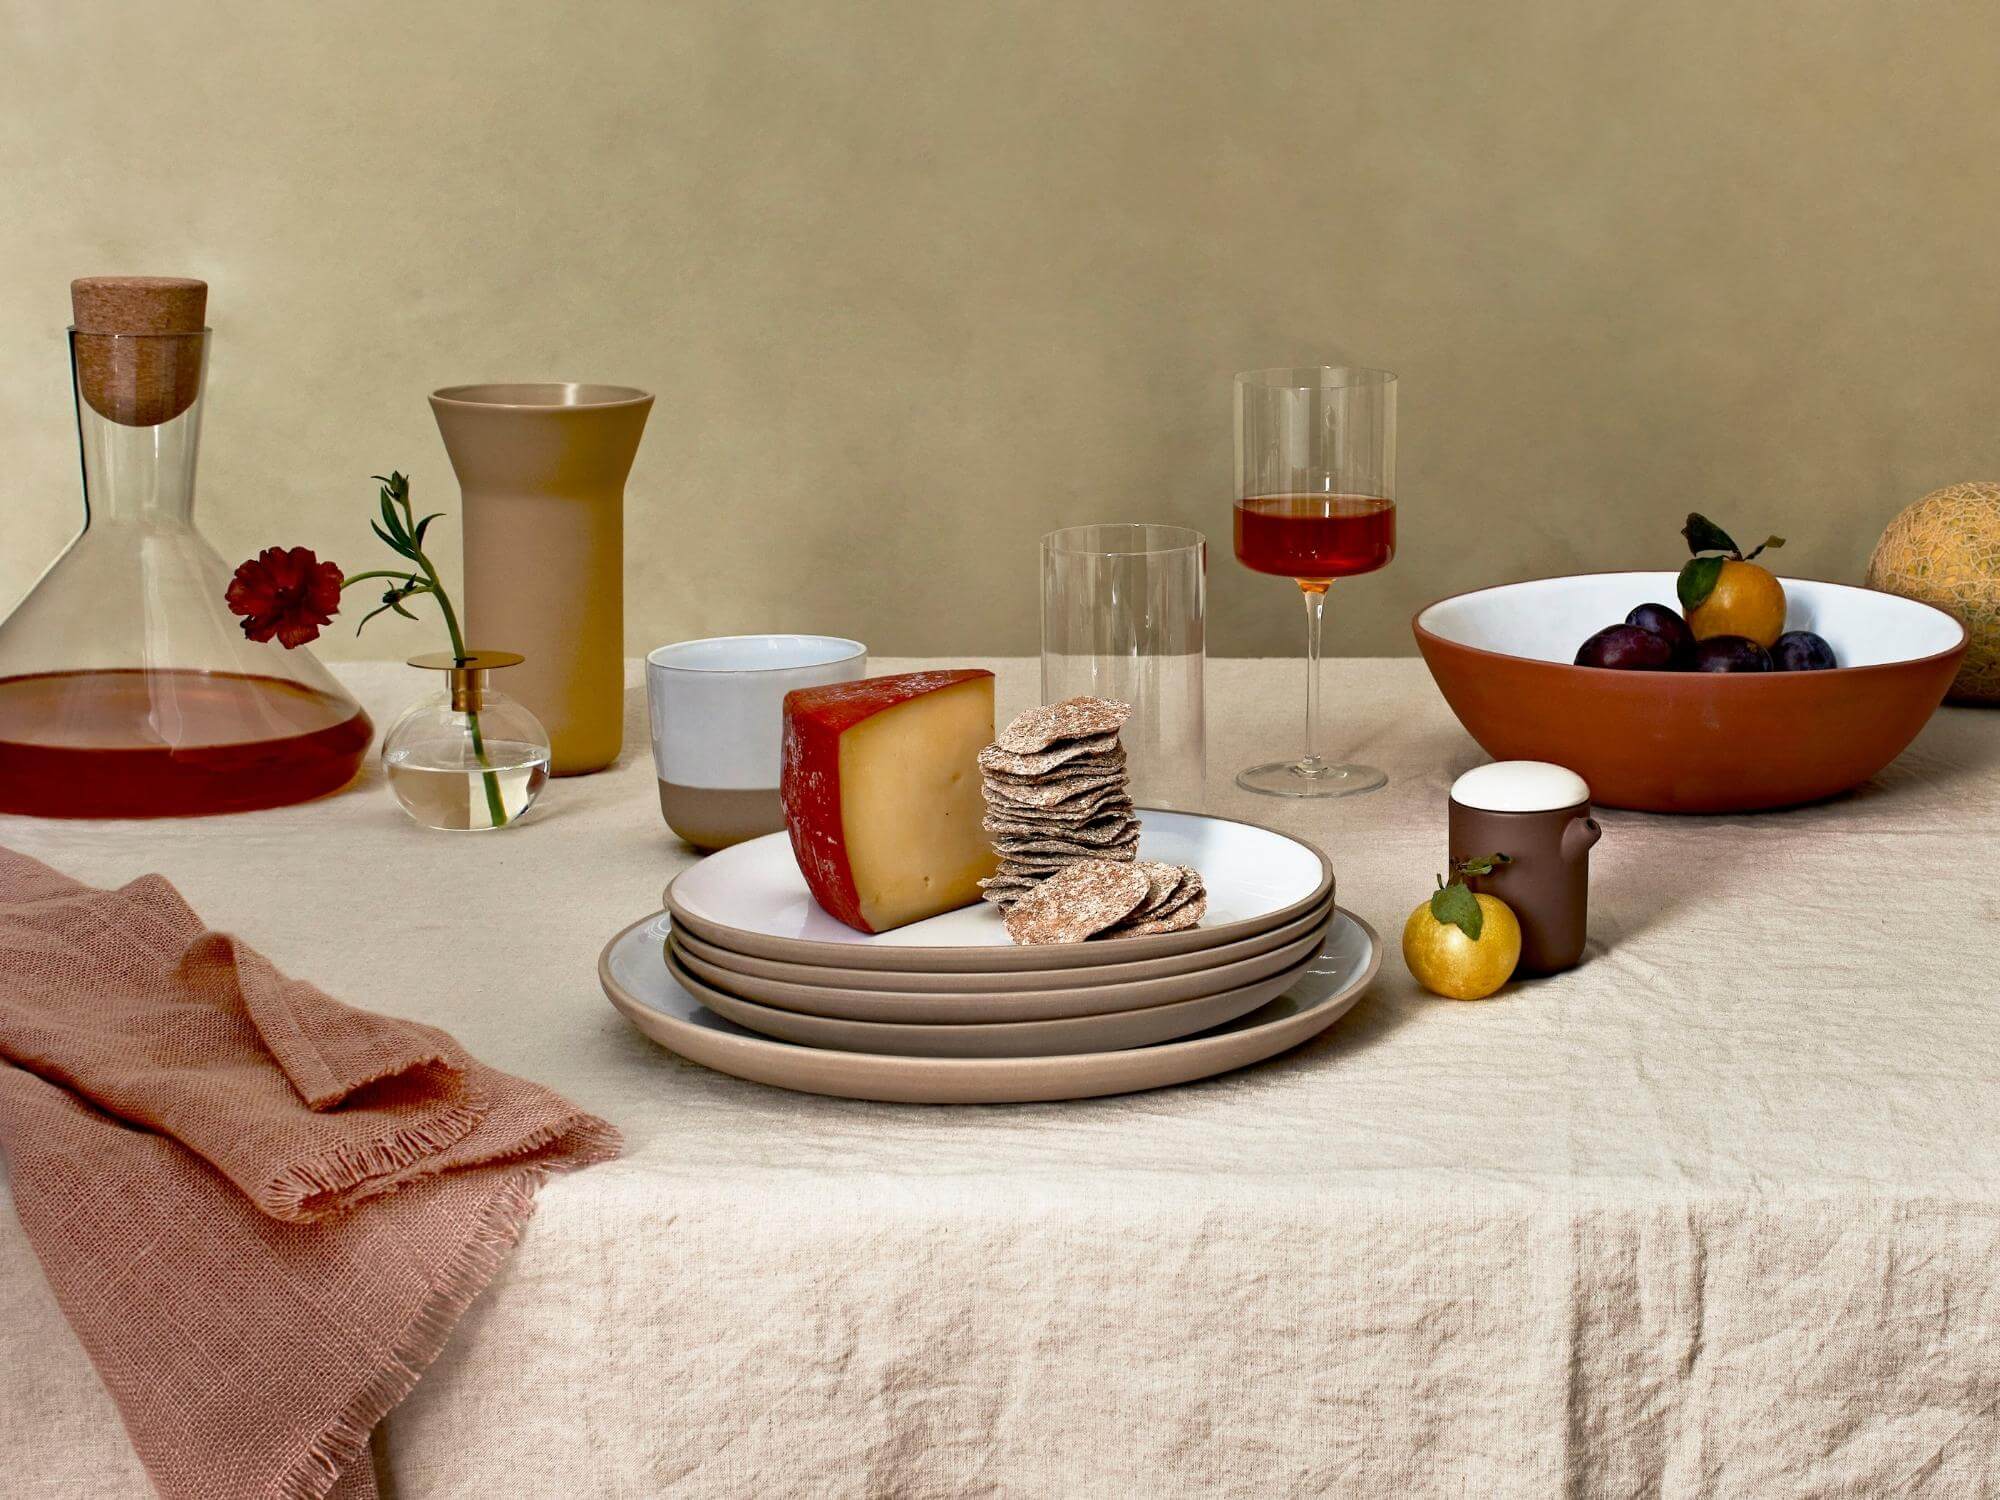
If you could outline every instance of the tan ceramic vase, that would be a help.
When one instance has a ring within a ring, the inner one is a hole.
[[[527,660],[510,674],[509,689],[548,729],[554,775],[588,774],[612,763],[621,751],[624,671],[622,525],[624,488],[654,397],[628,387],[580,384],[497,384],[447,387],[429,398],[461,490],[464,555],[463,613],[466,638],[522,654]]]

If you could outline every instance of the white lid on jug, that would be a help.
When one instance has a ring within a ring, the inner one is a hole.
[[[1464,807],[1502,813],[1550,811],[1570,807],[1589,801],[1588,784],[1573,770],[1548,762],[1516,760],[1491,763],[1466,772],[1453,783],[1449,797]]]

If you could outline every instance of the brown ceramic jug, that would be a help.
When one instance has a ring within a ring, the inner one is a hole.
[[[1473,890],[1501,898],[1514,911],[1523,933],[1519,969],[1524,974],[1550,974],[1576,965],[1586,942],[1589,853],[1602,831],[1591,815],[1588,786],[1575,772],[1546,762],[1506,761],[1475,768],[1454,782],[1449,802],[1449,857],[1453,862],[1502,852],[1511,862],[1468,882]]]
[[[463,495],[465,629],[468,639],[525,655],[508,688],[548,729],[554,775],[584,774],[611,765],[621,751],[624,680],[622,562],[623,491],[654,397],[642,391],[616,386],[549,384],[450,387],[433,394],[430,401]]]

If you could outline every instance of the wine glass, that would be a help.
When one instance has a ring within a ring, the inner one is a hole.
[[[1302,593],[1308,619],[1305,751],[1299,759],[1261,764],[1237,773],[1237,784],[1253,792],[1290,797],[1334,797],[1375,790],[1387,782],[1383,772],[1370,766],[1329,763],[1318,754],[1322,618],[1328,587],[1338,578],[1374,571],[1388,564],[1396,549],[1394,496],[1396,377],[1385,370],[1308,366],[1252,371],[1235,376],[1235,552],[1251,570],[1293,579]]]

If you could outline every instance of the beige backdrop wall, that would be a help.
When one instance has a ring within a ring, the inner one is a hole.
[[[423,396],[451,381],[560,378],[639,383],[660,397],[631,485],[628,605],[633,646],[701,633],[800,627],[859,634],[883,653],[1032,651],[1038,534],[1087,519],[1158,519],[1202,526],[1214,540],[1212,649],[1220,655],[1294,651],[1300,626],[1286,587],[1242,573],[1228,553],[1231,370],[1304,361],[1382,363],[1402,373],[1402,549],[1394,567],[1335,596],[1339,650],[1400,653],[1415,604],[1483,581],[1588,567],[1672,563],[1685,509],[1788,536],[1787,571],[1853,579],[1886,516],[1933,485],[2000,475],[1999,27],[1991,3],[1488,3],[1484,0],[911,3],[161,4],[12,0],[0,68],[0,486],[6,501],[0,603],[21,593],[79,517],[64,341],[67,278],[83,272],[181,272],[209,278],[216,333],[201,512],[232,558],[270,541],[310,543],[353,569],[378,561],[365,526],[372,471],[406,469],[427,509],[458,499]],[[381,621],[359,642],[338,631],[328,654],[386,656],[418,648],[417,627]]]

